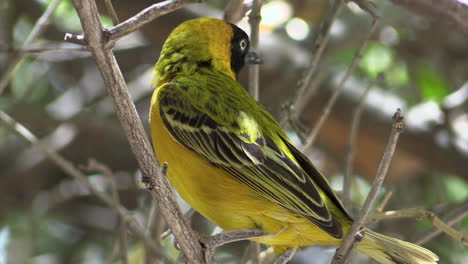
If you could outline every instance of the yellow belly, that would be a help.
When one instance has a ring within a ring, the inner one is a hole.
[[[185,201],[189,203],[193,208],[225,230],[248,229],[260,228],[265,232],[271,234],[279,234],[254,240],[262,243],[283,248],[293,247],[314,244],[337,244],[341,241],[333,238],[306,219],[258,195],[252,190],[232,177],[223,170],[212,166],[195,153],[189,150],[174,140],[163,125],[159,112],[159,108],[156,104],[157,90],[152,99],[150,114],[150,120],[151,134],[158,161],[162,163],[166,161],[169,165],[168,174],[169,181]]]

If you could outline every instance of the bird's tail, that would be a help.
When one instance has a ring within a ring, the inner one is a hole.
[[[436,264],[439,258],[432,252],[424,248],[408,242],[386,236],[372,231],[368,229],[366,229],[364,240],[359,243],[356,250],[371,257],[382,264]]]

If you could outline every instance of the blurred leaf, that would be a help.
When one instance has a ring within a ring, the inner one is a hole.
[[[433,65],[427,62],[421,62],[417,67],[415,77],[417,83],[420,88],[421,95],[423,100],[434,100],[439,103],[444,97],[448,95],[450,91],[448,83],[445,77],[440,71],[436,70]]]
[[[46,77],[48,67],[45,67],[43,63],[37,63],[30,59],[25,59],[18,67],[18,69],[12,78],[11,85],[12,89],[11,89],[13,97],[17,101],[22,99],[26,99],[30,102],[34,102],[38,101],[44,97],[48,93],[49,83]]]
[[[56,10],[54,14],[54,22],[60,29],[64,31],[81,32],[82,30],[81,24],[78,16],[73,6],[69,0],[63,0],[65,1],[61,1]]]
[[[335,60],[340,63],[346,64],[350,63],[354,55],[355,51],[355,50],[350,48],[346,48],[337,52],[334,57]]]
[[[392,64],[394,60],[394,56],[393,51],[389,47],[377,42],[369,43],[364,52],[363,58],[360,62],[360,66],[370,77],[375,78],[378,74],[382,72],[387,71]]]
[[[461,178],[452,176],[445,176],[444,178],[444,182],[446,190],[447,190],[448,202],[460,202],[465,200],[468,199],[468,184],[465,183]]]
[[[48,7],[47,6],[51,3],[49,2],[52,2],[52,0],[34,0],[37,2],[41,5],[44,9]]]
[[[100,15],[101,23],[105,26],[109,27],[113,26],[113,23],[111,17],[104,15]]]
[[[14,25],[13,36],[13,43],[16,48],[22,47],[24,42],[30,33],[33,26],[31,21],[28,17],[24,16],[20,16],[15,26]]]
[[[407,67],[405,63],[396,63],[391,66],[389,70],[385,72],[385,81],[391,86],[402,86],[408,84],[409,78],[408,71]]]

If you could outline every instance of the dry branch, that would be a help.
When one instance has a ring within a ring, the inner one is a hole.
[[[367,97],[370,91],[381,77],[383,75],[379,75],[380,77],[376,79],[367,86],[356,107],[353,112],[353,114],[351,126],[351,130],[349,136],[346,155],[345,160],[345,167],[343,179],[343,194],[342,198],[343,204],[346,208],[350,208],[351,202],[352,177],[353,169],[354,156],[356,149],[356,140],[359,127],[362,115],[364,108],[364,104]]]
[[[24,43],[23,44],[23,48],[28,46],[39,37],[48,25],[53,13],[58,6],[62,0],[55,0],[51,2],[47,8],[35,24]],[[7,69],[6,69],[4,74],[0,77],[0,96],[9,83],[14,74],[22,61],[27,54],[28,53],[20,50],[15,53],[12,60],[9,64]]]
[[[381,186],[382,185],[389,167],[400,135],[404,127],[404,121],[399,108],[393,118],[393,122],[390,136],[375,178],[372,184],[372,186],[361,210],[359,215],[353,224],[351,229],[342,243],[342,244],[337,250],[331,263],[336,264],[347,263],[350,255],[351,249],[358,242],[361,235],[361,229],[374,203]]]
[[[352,59],[351,64],[348,68],[344,76],[334,91],[331,97],[327,103],[320,116],[319,120],[318,120],[307,138],[305,143],[302,149],[306,150],[313,145],[318,134],[324,123],[330,114],[332,109],[336,102],[345,84],[355,69],[362,56],[363,50],[367,43],[370,39],[377,26],[379,19],[378,17],[374,17],[371,26],[366,36]]]
[[[106,194],[97,189],[80,170],[73,165],[73,163],[67,160],[54,150],[45,145],[32,134],[28,129],[4,112],[0,110],[0,122],[4,124],[7,128],[36,147],[41,151],[53,162],[66,173],[87,187],[97,198],[115,211],[128,225],[133,232],[151,249],[153,253],[167,260],[170,260],[160,249],[152,239],[146,235],[144,231],[133,217],[128,214],[126,209],[119,204],[115,204],[113,200]]]
[[[250,42],[251,48],[255,53],[258,49],[259,45],[259,27],[261,19],[260,11],[263,0],[254,0],[253,2],[252,9],[249,15],[249,20],[251,32],[250,33]],[[259,101],[259,81],[260,77],[259,74],[260,66],[258,63],[254,63],[249,66],[249,83],[248,88],[250,93],[254,98],[255,100]],[[252,56],[259,56],[256,54]]]
[[[434,226],[454,239],[460,242],[466,246],[468,246],[468,236],[456,230],[436,216],[434,213],[427,210],[419,209],[400,209],[402,210],[388,211],[371,215],[366,221],[379,221],[383,219],[406,218],[413,218],[417,220],[428,219]],[[468,214],[468,211],[465,211],[455,218],[459,220]]]

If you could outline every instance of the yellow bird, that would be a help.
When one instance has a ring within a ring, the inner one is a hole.
[[[155,89],[151,100],[150,121],[151,134],[158,161],[169,163],[168,179],[178,192],[193,208],[225,230],[259,229],[274,236],[251,239],[274,248],[277,254],[306,245],[339,245],[354,221],[347,212],[327,181],[308,159],[292,143],[273,116],[238,83],[237,76],[244,63],[244,59],[249,47],[248,35],[235,25],[213,18],[200,18],[184,22],[173,31],[164,44],[159,60],[155,65],[153,85]],[[430,251],[416,245],[366,230],[365,239],[357,245],[356,250],[367,255],[384,264],[417,264],[436,263],[438,257]]]

